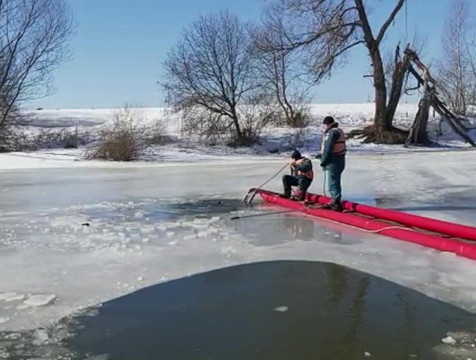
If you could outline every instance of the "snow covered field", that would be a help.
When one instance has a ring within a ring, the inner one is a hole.
[[[314,154],[318,151],[321,139],[321,121],[324,116],[333,115],[345,131],[350,131],[371,123],[374,111],[374,104],[370,103],[363,104],[321,104],[311,106],[313,121],[306,129],[295,129],[271,127],[264,129],[260,143],[250,148],[232,148],[222,145],[206,146],[183,136],[180,131],[180,121],[163,108],[145,108],[140,110],[143,116],[143,124],[150,127],[159,121],[163,124],[173,141],[169,144],[148,149],[142,156],[143,161],[193,161],[226,159],[231,160],[244,156],[273,157],[281,157],[295,148]],[[33,133],[43,130],[56,131],[67,128],[73,131],[77,125],[80,132],[95,132],[112,120],[113,115],[118,109],[70,109],[68,110],[45,110],[31,111],[26,114],[30,122],[25,129]],[[356,140],[350,140],[348,145],[351,152],[358,153],[426,151],[436,151],[444,149],[468,149],[468,145],[462,142],[451,130],[447,125],[443,124],[440,135],[439,130],[439,117],[430,117],[429,134],[437,146],[432,148],[405,148],[399,145],[391,146],[368,144],[362,144]],[[45,150],[39,153],[27,154],[16,154],[17,158],[10,158],[6,159],[4,155],[0,155],[3,159],[0,163],[0,167],[16,168],[21,167],[20,162],[24,162],[27,167],[33,166],[27,159],[19,160],[18,156],[30,157],[35,156],[41,159],[52,158],[62,161],[66,159],[80,160],[84,157],[81,151],[59,149],[61,150]],[[403,128],[409,127],[418,109],[416,104],[401,104],[397,110],[395,124]],[[476,140],[476,124],[468,124],[472,128],[470,132]]]

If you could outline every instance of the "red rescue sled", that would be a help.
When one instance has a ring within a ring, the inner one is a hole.
[[[470,243],[476,241],[476,228],[472,227],[410,214],[393,210],[379,208],[346,201],[342,203],[346,211],[341,213],[330,210],[320,209],[318,204],[326,204],[330,202],[329,198],[313,194],[307,194],[308,205],[292,200],[283,198],[277,193],[259,189],[252,190],[255,194],[259,194],[265,201],[321,218],[337,222],[369,232],[375,233],[433,248],[441,251],[450,252],[460,256],[476,260],[476,243]]]

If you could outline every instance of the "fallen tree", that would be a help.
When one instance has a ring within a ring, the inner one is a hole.
[[[460,136],[464,141],[474,147],[476,147],[476,143],[472,139],[468,133],[460,118],[448,108],[444,102],[440,100],[437,90],[438,83],[431,75],[428,67],[423,64],[415,52],[408,48],[405,51],[407,57],[412,61],[408,66],[409,73],[413,75],[418,84],[418,88],[423,87],[423,95],[419,104],[419,108],[409,132],[408,136],[405,142],[406,145],[428,145],[430,142],[427,132],[427,128],[430,109],[432,107],[441,117],[442,121],[446,122],[456,134]],[[411,63],[415,64],[422,74],[420,75],[417,70],[413,67]]]

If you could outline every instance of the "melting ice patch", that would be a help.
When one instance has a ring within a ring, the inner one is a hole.
[[[2,229],[11,236],[0,238],[1,252],[5,253],[5,261],[1,262],[5,269],[4,274],[11,270],[12,277],[4,276],[1,286],[10,278],[4,291],[0,293],[0,312],[4,320],[0,325],[0,329],[26,328],[45,325],[43,320],[56,318],[69,314],[71,310],[93,305],[97,303],[176,276],[180,274],[167,260],[167,256],[186,262],[199,252],[214,253],[212,263],[226,265],[237,250],[231,245],[230,236],[235,230],[224,225],[228,212],[242,206],[238,200],[199,200],[194,203],[185,199],[145,199],[141,201],[105,202],[89,205],[73,206],[63,209],[53,208],[34,215],[13,217]],[[196,265],[192,262],[182,267],[189,273],[196,272]],[[20,270],[17,264],[26,262],[32,264]],[[27,321],[34,314],[36,322]],[[71,284],[72,275],[78,284]],[[218,244],[215,249],[209,244]]]

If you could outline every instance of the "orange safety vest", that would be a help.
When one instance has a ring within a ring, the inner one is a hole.
[[[323,140],[321,144],[321,155],[324,151],[325,147],[325,145],[329,137],[329,133],[334,129],[338,131],[340,135],[338,140],[334,143],[332,150],[332,154],[335,155],[344,155],[346,152],[346,141],[345,134],[343,130],[339,128],[333,128],[326,132],[324,136]]]
[[[306,172],[298,171],[297,172],[297,176],[303,176],[311,180],[313,179],[314,175],[313,170],[310,170]]]

